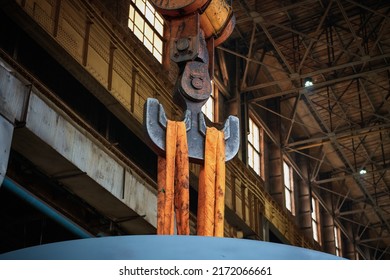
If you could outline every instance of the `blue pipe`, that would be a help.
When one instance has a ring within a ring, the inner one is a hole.
[[[90,238],[94,236],[66,217],[45,203],[43,202],[30,192],[25,189],[7,177],[5,177],[2,186],[6,189],[10,191],[38,210],[52,219],[64,227],[77,236],[81,238]]]

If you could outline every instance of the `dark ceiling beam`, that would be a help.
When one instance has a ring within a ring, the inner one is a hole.
[[[293,126],[295,122],[296,115],[299,102],[301,96],[299,93],[295,100],[293,107],[293,109],[292,114],[290,119],[291,119],[287,134],[286,135],[284,141],[284,147],[287,144],[291,134]]]
[[[319,40],[319,36],[321,32],[320,32],[324,22],[327,17],[328,17],[329,11],[332,5],[333,1],[334,0],[330,0],[325,11],[322,16],[318,25],[317,26],[316,30],[314,32],[313,36],[318,38],[316,39]],[[313,48],[314,44],[316,41],[312,40],[311,39],[308,47],[307,47],[303,57],[302,58],[298,68],[297,73],[301,73],[301,70],[304,63],[307,57],[312,50],[312,46]]]
[[[278,97],[281,97],[287,94],[293,93],[297,94],[298,91],[308,92],[309,91],[313,91],[328,86],[341,82],[357,78],[374,73],[379,73],[385,71],[390,70],[390,66],[389,66],[381,68],[370,70],[334,79],[314,84],[309,89],[305,87],[299,87],[288,90],[281,91],[273,94],[266,95],[261,97],[254,98],[249,102],[256,102],[265,100]],[[254,87],[251,87],[249,91],[248,89],[242,91],[242,92],[246,92],[254,90]],[[283,81],[276,81],[271,83],[273,83],[274,86]],[[261,85],[255,86],[261,88]],[[301,75],[304,76],[308,76],[306,75]]]
[[[358,214],[363,212],[367,210],[362,208],[360,209],[356,209],[347,211],[343,211],[337,214],[340,216],[344,216]]]
[[[228,87],[229,85],[229,76],[228,74],[226,62],[225,55],[220,49],[216,49],[217,53],[219,67],[222,75],[224,85]]]
[[[335,209],[333,210],[335,214],[336,215],[340,213],[342,207],[347,199],[348,199],[351,192],[351,190],[349,187],[348,191],[344,197],[341,197],[341,196],[337,198],[337,200],[335,204]],[[340,203],[341,198],[342,200]]]
[[[382,39],[384,34],[385,34],[385,31],[388,31],[388,27],[387,26],[389,25],[389,21],[384,19],[382,19],[382,21],[376,25],[379,26],[380,24],[380,29],[377,35],[375,36],[377,37],[370,51],[369,50],[369,55],[371,55],[371,52],[375,49]],[[371,33],[375,32],[376,28],[374,28],[371,32]],[[388,13],[390,9],[386,12]]]
[[[312,101],[315,106],[321,110],[327,111],[328,114],[332,114],[332,116],[335,116],[349,124],[349,127],[358,127],[359,125],[359,123],[354,122],[350,120],[350,119],[346,114],[344,110],[341,110],[341,114],[334,111],[328,107],[325,106],[320,104],[319,102],[312,100],[314,101]],[[337,130],[338,126],[333,126],[332,128],[333,130]],[[341,107],[340,103],[336,101],[333,101],[340,107]],[[340,122],[340,124],[343,124],[343,122]]]
[[[262,21],[255,20],[258,14],[259,13],[255,11],[251,11],[245,0],[238,0],[239,3],[243,9],[252,19],[253,24],[255,29],[257,28],[257,23],[263,30],[263,31],[274,48],[274,49],[278,54],[280,59],[283,61],[284,65],[290,73],[294,72],[290,65],[288,61],[278,46],[272,37],[267,28]]]
[[[349,168],[353,173],[357,172],[354,166],[349,159],[345,154],[339,142],[332,138],[331,139],[331,143],[334,147],[339,155],[341,160],[343,161],[347,168]],[[317,111],[316,111],[314,106],[310,99],[311,98],[305,98],[306,101],[313,114],[317,120],[320,124],[320,125],[324,127],[327,133],[331,133],[331,131]],[[362,182],[357,176],[353,176],[357,185],[362,192],[368,200],[372,205],[377,205],[375,200],[367,189]],[[390,230],[390,223],[386,218],[383,212],[379,207],[375,207],[377,217],[381,220],[388,230]]]
[[[354,238],[345,227],[342,222],[338,219],[342,217],[335,217],[333,212],[332,209],[331,205],[327,205],[327,204],[323,199],[323,198],[318,191],[319,190],[313,189],[313,191],[317,197],[319,202],[325,211],[334,218],[334,223],[351,243],[354,244]],[[358,246],[355,247],[355,248],[359,254],[360,254],[364,257],[365,255],[363,250]],[[332,191],[327,189],[321,188],[332,193],[335,193]]]
[[[266,12],[261,13],[262,16],[268,16],[274,14],[275,14],[297,8],[298,7],[307,7],[307,5],[312,4],[316,2],[318,2],[321,0],[304,0],[306,1],[301,1],[294,3],[290,5],[279,7],[281,8],[276,8]],[[237,19],[237,24],[240,24],[252,21],[252,19],[250,18],[244,18],[242,19]],[[241,2],[241,0],[238,1]]]
[[[359,38],[361,41],[361,38],[357,36],[357,35],[354,28],[353,27],[347,14],[346,13],[344,8],[340,1],[341,0],[336,0],[338,6],[341,13],[342,14],[345,21],[346,22],[350,32],[352,34],[353,38],[356,42],[359,42]],[[358,47],[362,56],[366,55],[365,51],[360,43],[358,43]]]
[[[381,209],[379,209],[375,208],[378,216],[381,218],[383,216],[382,213]],[[345,12],[344,14],[344,18],[348,21],[351,32],[354,32],[349,22],[348,17],[347,19]],[[345,117],[349,118],[348,117],[342,106],[337,102],[337,105],[339,105],[342,112],[344,112],[345,116]],[[361,53],[364,54],[364,52],[362,52],[362,48],[361,45],[359,45]],[[364,186],[358,183],[359,187],[363,188],[364,189]],[[360,69],[363,69],[366,64],[366,62],[364,62],[362,68]],[[352,67],[355,73],[358,72],[355,70],[355,66]],[[332,93],[335,97],[335,93],[332,88]],[[345,158],[348,163],[348,157],[347,159],[344,155],[343,157]],[[367,58],[367,56],[365,56],[364,59],[365,61]],[[343,152],[341,151],[339,152],[343,155]],[[386,226],[389,227],[388,223],[387,222]],[[357,36],[355,36],[355,39],[357,39]],[[336,144],[337,146],[337,143],[333,143]],[[382,52],[381,52],[382,54],[384,53]],[[339,98],[336,99],[339,100]],[[382,219],[381,219],[382,221],[384,220]],[[361,28],[363,28],[362,26]],[[362,191],[364,192],[364,190]],[[351,59],[352,61],[352,58]]]
[[[364,71],[360,71],[368,65],[372,66],[373,65],[369,62],[373,62],[372,57],[365,55],[358,61],[355,61],[359,55],[350,51],[348,45],[345,45],[345,41],[341,47],[349,51],[343,53],[343,54],[347,53],[350,61],[350,65],[346,67],[341,67],[337,69],[327,70],[330,68],[325,68],[326,70],[321,69],[316,71],[321,71],[318,75],[322,75],[325,82],[314,85],[311,89],[319,89],[322,87],[329,87],[330,90],[334,91],[333,94],[334,100],[340,108],[345,120],[352,126],[350,115],[349,117],[348,115],[351,111],[347,108],[343,106],[342,102],[336,102],[341,100],[340,94],[337,95],[337,88],[331,88],[336,83],[342,82],[348,80],[348,78],[343,77],[330,81],[329,78],[323,75],[332,71],[345,70],[353,68],[354,72],[356,72],[349,76],[348,74],[349,79],[353,80],[360,77],[364,77],[365,74],[370,74],[371,69]],[[305,101],[306,101],[310,111],[314,115],[323,131],[328,132],[325,137],[328,137],[330,131],[326,125],[327,123],[322,120],[319,114],[315,113],[316,107],[313,103],[310,105],[310,97],[306,96],[308,93],[307,89],[303,87],[298,87],[282,92],[284,93],[278,92],[274,94],[269,95],[265,97],[255,97],[255,99],[252,99],[251,104],[258,106],[260,105],[255,102],[266,100],[270,98],[274,97],[281,97],[286,94],[288,98],[289,97],[296,97],[301,94],[304,96]],[[314,41],[302,40],[301,44],[305,44],[307,41],[307,44],[305,52],[300,51],[300,57],[299,61],[300,69],[305,69],[306,71],[305,65],[308,61],[309,57],[313,56],[312,49],[314,49]],[[287,59],[291,64],[291,57],[287,57],[286,54],[282,53],[282,57],[278,51],[278,49],[280,52],[286,48],[282,46],[283,42],[278,42],[278,37],[272,36],[275,29],[269,28],[264,31],[266,32],[268,30],[269,34],[273,40],[273,45],[279,46],[279,48],[275,50],[278,52],[275,56],[279,55],[280,60],[283,64]],[[340,159],[345,163],[345,167],[351,166],[351,159],[349,159],[343,151],[344,147],[340,146],[336,139],[329,139],[329,143],[331,143],[334,147],[338,151]],[[375,205],[375,202],[362,184],[363,184],[359,179],[354,177],[355,180],[359,188],[362,192],[366,198],[365,199],[364,205]],[[257,90],[266,87],[277,86],[281,83],[287,81],[285,80],[281,81],[276,81],[269,83],[264,83],[267,85],[256,88],[249,88],[241,89],[241,92],[256,91],[255,94],[260,94],[261,92]],[[384,222],[382,210],[377,207],[373,208],[382,224],[389,228],[388,224]],[[342,10],[339,14],[343,16],[346,22],[347,30],[352,28],[351,22],[348,18],[345,10],[344,11],[344,15]],[[280,28],[289,32],[293,32],[295,35],[298,31],[280,24],[274,27]],[[255,22],[260,21],[259,25],[264,24],[268,27],[270,26],[270,22],[262,22],[262,17],[267,16],[262,13],[259,18],[255,18]],[[294,107],[293,105],[292,114],[287,117],[281,115],[280,117],[290,120],[295,123],[294,112]],[[290,77],[291,81],[304,78],[290,71]],[[343,226],[341,222],[336,219],[336,223],[341,226],[341,229],[345,235],[349,238],[349,235]],[[389,71],[390,69],[388,67],[384,67],[384,69],[374,69],[375,73],[379,73],[382,71]],[[365,26],[360,26],[358,31],[356,31],[354,35],[351,35],[356,39],[361,30]],[[379,59],[382,60],[387,61],[390,55],[383,55],[385,56]],[[369,93],[365,88],[361,87],[365,95],[369,97]],[[293,24],[292,17],[288,15],[289,11],[287,9],[286,11],[291,23]],[[373,108],[375,103],[374,103],[369,99],[370,106]],[[332,47],[336,47],[330,42],[324,43]],[[324,207],[328,211],[332,214],[331,208]],[[360,136],[350,136],[350,140]],[[318,38],[317,44],[323,43]],[[278,70],[285,73],[289,71],[283,70]],[[323,155],[323,161],[320,162],[324,163],[326,161]],[[362,50],[362,45],[356,47]],[[380,45],[380,41],[379,39],[377,45]],[[330,5],[327,1],[325,5]],[[302,54],[306,58],[302,59]],[[291,123],[289,131],[293,125]],[[362,251],[359,250],[362,255],[364,255]],[[365,53],[360,51],[360,54],[364,54]],[[357,81],[358,83],[362,83],[362,81]],[[364,111],[364,108],[359,108],[363,111]],[[307,143],[310,144],[318,144],[316,143]],[[273,87],[273,91],[277,88]],[[377,111],[379,116],[381,113]],[[365,19],[368,23],[367,17]],[[302,36],[302,38],[308,38],[306,37]],[[339,44],[336,45],[340,48]],[[346,66],[346,63],[342,64]],[[361,68],[357,67],[361,65]],[[311,71],[311,73],[315,72],[315,71]],[[354,127],[350,128],[354,130]],[[377,131],[372,133],[378,133]],[[296,147],[292,147],[293,150]],[[345,200],[345,196],[342,198]],[[256,14],[251,13],[255,16]],[[291,29],[287,31],[286,29]],[[340,67],[336,65],[335,67]],[[286,101],[286,99],[281,99]],[[359,109],[358,107],[354,109]],[[356,222],[355,220],[351,222]],[[342,6],[341,9],[344,9]],[[359,71],[355,69],[361,70]],[[332,126],[332,130],[334,129]],[[360,76],[353,76],[358,75]],[[367,218],[366,216],[363,217]],[[328,98],[330,100],[332,99]],[[345,138],[347,140],[349,139]]]
[[[338,215],[339,219],[344,220],[357,225],[361,226],[365,226],[365,224],[359,221],[348,218],[344,216],[339,216]],[[377,232],[373,230],[372,230],[372,232]],[[370,229],[373,229],[369,227],[367,227]]]
[[[321,190],[325,191],[333,195],[339,196],[341,197],[345,197],[345,194],[334,191],[328,187],[324,187],[313,182],[313,185],[316,190],[317,188],[317,193],[320,189]],[[361,201],[354,198],[350,196],[349,195],[348,200],[349,200],[353,202],[361,202]],[[333,211],[328,209],[330,212],[331,213],[333,214]]]
[[[321,159],[317,157],[311,155],[307,153],[305,153],[299,150],[295,150],[294,148],[284,148],[284,151],[288,152],[286,153],[290,153],[294,152],[294,153],[302,155],[317,162],[321,162],[323,163],[326,162]]]
[[[321,160],[316,162],[315,161],[315,166],[312,172],[310,180],[312,181],[316,179],[314,178],[318,178],[317,177],[321,169],[321,168],[325,162],[326,157],[326,153],[322,150],[320,150],[320,155],[322,155]],[[327,164],[329,164],[328,162]]]
[[[371,116],[376,118],[373,121],[380,120],[388,122],[390,121],[390,114],[389,117],[385,116],[384,115],[379,113],[379,110],[371,111],[365,110],[362,106],[358,107],[357,107],[350,103],[346,103],[336,99],[340,99],[342,98],[333,99],[335,98],[328,97],[324,95],[321,95],[322,98],[329,101],[334,102],[338,105],[341,110],[343,110],[343,106],[348,107],[348,109],[353,109],[359,111],[363,113],[366,113]],[[356,123],[350,120],[348,120],[351,126],[356,125],[360,126],[361,124]],[[339,116],[341,117],[339,118],[344,118],[345,121],[349,118],[344,111],[343,113],[344,117]],[[327,108],[323,107],[322,109],[328,110]],[[367,121],[368,124],[372,122],[372,121]],[[329,109],[332,111],[333,107]],[[332,114],[336,115],[335,113]],[[353,81],[352,79],[351,82]],[[320,106],[322,105],[317,105]]]
[[[367,113],[370,114],[371,118],[375,117],[386,121],[390,121],[390,120],[379,113],[380,109],[384,104],[384,100],[379,108],[375,108],[371,101],[370,97],[364,84],[360,79],[358,79],[358,89],[362,88],[362,90],[368,100],[370,104],[373,109],[373,113],[363,109],[362,103],[360,102],[360,108],[356,108],[361,112],[362,119],[363,117],[363,113]],[[359,39],[349,20],[341,3],[340,0],[336,0],[338,4],[340,10],[349,28],[353,38],[348,44]],[[372,156],[369,152],[365,145],[364,141],[367,135],[366,135],[361,138],[359,136],[360,143],[362,147],[366,154],[367,161],[361,165],[364,166],[369,163],[373,164],[378,170],[382,167],[372,160]],[[359,36],[370,22],[369,21],[373,14],[372,13],[367,17],[365,18],[358,30]],[[373,49],[377,46],[381,54],[385,53],[382,51],[379,38],[382,37],[377,35],[378,39],[376,41],[369,54],[371,53]],[[380,21],[371,32],[369,36],[365,37],[364,40],[367,40],[384,21],[387,22],[383,17]],[[365,50],[362,49],[362,44],[359,44],[359,49],[362,54],[366,55]],[[389,186],[382,176],[380,176],[384,184],[389,190]],[[357,69],[353,65],[352,67],[353,73],[358,73]],[[338,37],[340,43],[344,46],[342,38]],[[366,62],[361,67],[360,71],[365,68]],[[388,14],[390,10],[388,7],[386,14]],[[383,58],[388,65],[386,57]],[[339,107],[342,111],[344,110],[342,106]],[[360,100],[360,89],[358,92]],[[378,7],[380,5],[380,1],[377,4]],[[355,58],[351,57],[350,59],[351,61]],[[382,28],[386,24],[382,24]],[[375,185],[372,181],[371,185]],[[379,142],[378,148],[381,144]],[[375,151],[371,152],[375,154]],[[383,148],[383,142],[382,145]]]
[[[246,56],[235,51],[233,51],[222,46],[218,46],[217,48],[222,50],[235,56],[243,59],[252,63],[258,64],[274,70],[281,71],[285,71],[281,68],[279,68],[273,65],[267,64],[261,61],[257,60],[258,59],[249,58]]]
[[[385,238],[390,238],[390,236],[379,236],[377,237],[364,239],[356,240],[356,242],[361,243],[366,243],[380,241],[384,239]]]
[[[384,255],[386,254],[390,247],[390,246],[389,244],[386,248],[381,254],[378,259],[381,260]]]
[[[255,40],[256,28],[255,24],[253,24],[251,38],[249,44],[249,48],[247,56],[247,58],[243,75],[242,79],[241,88],[245,86],[246,88],[247,84],[246,82],[247,78],[247,75],[250,63],[250,62],[248,59],[252,58],[252,53],[254,41]],[[265,54],[265,49],[264,52]]]
[[[369,104],[373,111],[375,112],[376,110],[374,105],[369,94],[368,93],[365,85],[364,84],[362,79],[360,78],[358,78],[358,81],[360,84],[364,94],[365,94],[366,97],[369,102]]]
[[[259,103],[249,103],[249,104],[253,109],[253,106],[255,106],[265,110],[279,117],[288,121],[292,121],[292,119],[277,112]],[[310,127],[310,126],[310,125],[296,120],[293,122],[302,126]],[[311,127],[318,130],[320,128],[316,127]],[[325,133],[324,134],[325,136]]]
[[[390,54],[385,54],[377,56],[363,59],[364,60],[355,61],[339,65],[329,67],[308,73],[302,74],[300,75],[296,74],[290,75],[290,81],[304,79],[309,77],[313,77],[319,75],[331,72],[345,68],[349,68],[355,66],[360,65],[367,62],[372,62],[386,58],[390,58]],[[265,88],[271,86],[277,85],[286,81],[285,79],[283,80],[278,80],[247,87],[241,89],[241,92],[246,92],[260,89]],[[331,82],[333,80],[331,80],[327,82]],[[388,68],[384,69],[387,70]],[[312,85],[315,86],[316,84]],[[347,80],[349,79],[348,77]]]
[[[314,137],[302,140],[289,143],[285,146],[288,148],[299,148],[300,150],[307,149],[313,147],[313,144],[317,146],[319,145],[323,145],[330,142],[332,139],[340,141],[361,137],[368,135],[380,133],[383,131],[388,131],[390,128],[390,123],[384,123],[382,124],[378,124],[374,126],[365,127],[363,128],[350,130],[342,132],[336,132],[338,133],[331,132],[324,136],[318,137]]]
[[[337,96],[336,93],[335,89],[332,86],[328,87],[328,94],[330,91],[331,96],[333,96],[336,102],[334,106],[339,106],[342,113],[343,113],[344,117],[340,117],[346,120],[350,125],[351,126],[353,126],[350,121],[348,116],[344,109],[341,105],[339,101],[340,101],[341,97],[351,85],[353,81],[352,79],[351,81],[347,88],[341,96]],[[329,114],[332,114],[332,110],[330,111],[326,109],[328,108],[323,108],[327,111],[329,111]],[[331,40],[329,44],[326,45],[332,45],[333,42]],[[322,73],[321,75],[325,81],[326,79]],[[355,73],[356,73],[355,68],[353,65],[352,68],[353,68]],[[344,203],[346,198],[345,196],[342,203]],[[365,63],[363,63],[362,70],[364,67]],[[341,203],[339,207],[343,206],[342,205]],[[328,36],[327,39],[329,39]],[[303,44],[305,43],[303,42],[302,42]],[[319,164],[319,162],[316,163]],[[334,129],[336,128],[331,128]],[[353,142],[353,137],[352,140]],[[318,171],[319,173],[319,168]],[[312,177],[315,178],[317,177]]]
[[[279,140],[272,131],[269,127],[264,121],[262,118],[259,118],[258,120],[263,128],[266,134],[275,145],[280,146],[280,142]],[[253,108],[253,105],[258,105],[256,104],[249,104],[249,107],[252,108]],[[277,113],[271,110],[271,109],[267,108],[270,112],[275,113]]]
[[[351,56],[354,56],[357,60],[361,57],[357,54],[352,52],[348,47],[343,45],[343,47],[337,46],[335,46],[331,43],[327,41],[322,41],[318,35],[312,36],[314,35],[308,35],[307,33],[301,32],[297,30],[287,26],[274,22],[270,20],[266,20],[258,13],[253,13],[254,17],[254,21],[257,23],[261,23],[266,26],[274,26],[297,35],[302,39],[306,39],[306,40],[325,45],[332,48],[337,48],[340,52],[341,50],[341,54],[347,54]],[[286,48],[288,48],[293,52],[297,52],[299,51],[293,49],[290,47],[286,46]],[[273,37],[274,41],[276,41],[276,39],[281,39]],[[272,30],[269,28],[270,34]],[[351,44],[353,41],[352,39]]]
[[[218,88],[219,92],[222,93],[223,96],[229,100],[230,100],[232,95],[229,90],[223,82],[217,77],[215,75],[213,80],[215,84]]]
[[[279,57],[283,62],[289,73],[290,74],[294,73],[295,72],[291,66],[289,62],[284,55],[270,33],[268,29],[264,23],[260,21],[256,22],[256,23],[260,25],[274,49],[277,53]]]
[[[345,1],[355,5],[356,6],[360,7],[366,10],[371,12],[372,13],[380,16],[385,18],[385,19],[389,20],[390,18],[388,15],[384,14],[381,13],[364,5],[351,0],[345,0]]]
[[[341,176],[334,177],[326,179],[318,180],[316,180],[313,182],[319,185],[327,184],[332,182],[345,180],[345,179],[357,176],[367,176],[367,174],[378,173],[385,172],[389,170],[390,170],[390,167],[387,167],[376,170],[366,171],[368,172],[364,175],[362,175],[358,172],[352,173],[354,174],[349,174]]]

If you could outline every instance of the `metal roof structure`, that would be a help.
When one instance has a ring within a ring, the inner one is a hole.
[[[346,237],[354,242],[360,252],[368,250],[378,259],[390,253],[390,65],[390,1],[326,0],[304,0],[300,1],[278,0],[237,0],[232,2],[236,20],[236,27],[228,42],[218,48],[217,76],[221,84],[231,83],[224,57],[234,55],[241,65],[238,89],[239,93],[260,116],[266,112],[276,118],[263,119],[264,131],[277,118],[281,123],[281,139],[275,139],[283,150],[284,155],[292,159],[298,154],[307,158],[311,167],[309,174],[304,174],[297,164],[294,171],[308,180],[313,191],[326,211],[331,214]],[[277,109],[266,106],[271,100],[278,103]],[[332,203],[326,202],[324,196],[331,194]]]

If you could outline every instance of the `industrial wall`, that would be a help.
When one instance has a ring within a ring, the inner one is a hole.
[[[145,139],[143,128],[143,106],[148,97],[158,98],[166,110],[169,118],[179,118],[182,111],[172,102],[171,95],[176,69],[164,70],[125,26],[124,13],[121,8],[126,6],[128,1],[119,1],[107,11],[108,5],[88,1],[54,0],[30,1],[8,1],[2,8],[2,26],[10,27],[1,29],[0,74],[0,123],[2,131],[0,142],[6,153],[0,163],[0,176],[31,193],[35,197],[88,231],[92,236],[114,234],[154,234],[156,224],[156,157]],[[269,240],[269,231],[280,241],[297,246],[320,249],[320,245],[313,241],[307,219],[310,215],[307,190],[303,189],[299,195],[303,208],[298,210],[299,218],[294,217],[283,208],[281,152],[277,145],[268,139],[268,161],[266,182],[254,173],[237,157],[227,164],[226,179],[226,215],[225,236]],[[79,206],[69,207],[52,198],[50,192],[35,182],[23,180],[18,168],[21,157],[50,182],[80,200]],[[194,235],[196,221],[195,217],[198,165],[191,164],[191,227]],[[74,210],[84,208],[100,216],[104,223],[86,221],[81,212]],[[276,123],[275,132],[280,129]]]

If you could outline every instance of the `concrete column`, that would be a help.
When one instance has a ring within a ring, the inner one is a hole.
[[[334,226],[334,220],[331,214],[330,214],[323,209],[321,212],[322,230],[323,245],[324,251],[331,254],[335,254],[335,247]],[[324,193],[321,195],[324,200],[324,201],[328,206],[328,208],[332,209],[331,205],[332,203],[332,199],[331,194],[327,193]]]
[[[268,148],[269,154],[268,168],[269,174],[269,192],[276,201],[282,206],[284,206],[284,197],[283,174],[283,161],[281,149],[279,144],[270,143],[267,148]],[[276,116],[268,111],[267,115],[269,127],[277,139],[279,139],[279,143],[280,143],[281,132],[281,123],[279,118],[275,117]],[[280,107],[279,100],[274,100],[274,99],[267,102],[267,106],[273,111],[280,112]]]
[[[313,238],[313,232],[311,220],[312,207],[311,204],[311,196],[309,183],[307,177],[309,177],[308,164],[307,159],[299,155],[296,160],[297,164],[301,169],[301,170],[305,177],[307,175],[305,179],[298,178],[296,181],[295,191],[296,189],[298,199],[298,203],[296,203],[296,209],[298,224],[300,228],[307,238]]]
[[[346,238],[342,238],[342,245],[343,257],[353,260],[356,259],[356,254],[355,245],[353,242]],[[353,238],[355,238],[353,229],[351,223],[347,223],[346,222],[345,227],[349,236],[353,236]]]

